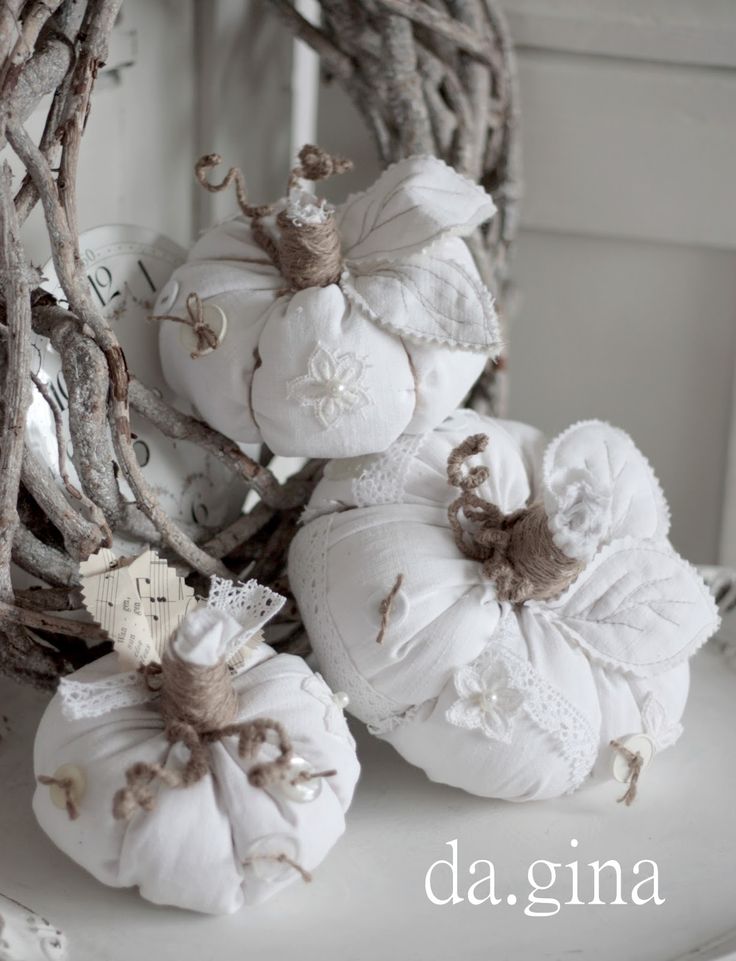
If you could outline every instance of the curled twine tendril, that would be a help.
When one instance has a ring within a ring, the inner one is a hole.
[[[278,239],[274,238],[263,224],[263,219],[274,212],[274,204],[253,205],[248,202],[245,182],[242,171],[232,166],[219,184],[208,181],[208,173],[223,161],[219,154],[209,154],[200,158],[195,167],[196,180],[209,192],[217,193],[227,189],[234,183],[237,202],[241,211],[249,220],[253,237],[287,281],[286,291],[295,291],[312,287],[328,286],[338,281],[342,272],[342,253],[334,212],[326,209],[324,221],[319,223],[306,223],[291,216],[287,210],[280,210],[276,216]],[[331,154],[319,147],[309,144],[302,147],[298,156],[299,162],[289,174],[288,188],[297,187],[300,180],[320,181],[352,170],[352,162],[348,159]]]
[[[482,465],[466,469],[467,459],[484,452],[490,439],[483,433],[468,437],[451,452],[447,465],[448,483],[462,492],[448,507],[448,518],[458,548],[468,557],[482,564],[483,575],[494,581],[498,599],[516,604],[532,599],[547,599],[558,595],[576,578],[583,567],[578,561],[567,557],[554,543],[543,504],[536,503],[508,514],[474,492],[490,478],[490,470]]]

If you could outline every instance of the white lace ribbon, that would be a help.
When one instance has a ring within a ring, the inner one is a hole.
[[[235,583],[213,576],[205,607],[218,612],[239,623],[241,630],[230,637],[226,647],[226,659],[233,673],[237,674],[246,668],[250,650],[262,642],[261,629],[282,607],[286,599],[253,579],[244,583]],[[74,677],[62,679],[58,689],[62,713],[68,720],[77,720],[101,716],[112,711],[144,704],[156,698],[157,692],[149,689],[140,673],[127,671],[114,674],[97,681],[78,681]],[[185,618],[183,623],[197,611],[192,611]]]
[[[112,675],[97,681],[87,682],[79,681],[72,678],[62,678],[58,689],[62,713],[67,720],[77,720],[97,717],[116,710],[139,705],[148,702],[157,696],[157,692],[147,689],[139,672],[125,672]]]

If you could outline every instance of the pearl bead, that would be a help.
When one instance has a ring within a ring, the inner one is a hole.
[[[333,695],[333,700],[336,705],[342,710],[343,710],[349,705],[350,701],[349,696],[344,692],[335,692]]]

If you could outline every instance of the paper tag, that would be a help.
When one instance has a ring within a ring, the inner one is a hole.
[[[118,558],[106,547],[80,565],[83,598],[86,609],[107,633],[124,661],[131,662],[133,666],[154,662],[159,664],[166,644],[188,611],[194,609],[199,603],[192,590],[180,575],[153,551],[149,550],[134,558]]]
[[[228,659],[228,667],[232,674],[239,674],[245,667],[255,651],[265,640],[263,630],[259,630]]]

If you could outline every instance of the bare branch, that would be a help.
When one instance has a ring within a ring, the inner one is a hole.
[[[86,276],[78,248],[78,239],[69,226],[52,173],[45,159],[23,128],[14,124],[8,126],[8,139],[34,181],[39,192],[52,247],[55,268],[72,310],[81,322],[89,326],[106,359],[110,384],[109,401],[109,420],[118,461],[134,493],[137,503],[160,533],[163,540],[186,562],[205,575],[229,576],[229,572],[217,561],[198,548],[187,534],[178,527],[160,506],[141,470],[133,449],[128,404],[128,369],[121,346],[106,320],[98,313],[91,300]]]
[[[472,30],[461,22],[443,14],[426,3],[415,0],[377,0],[378,3],[388,11],[421,25],[449,40],[456,47],[487,65],[492,65],[492,38],[485,32]]]
[[[296,10],[293,4],[287,0],[271,0],[273,5],[294,34],[314,49],[321,59],[324,67],[333,75],[343,81],[349,79],[353,73],[353,66],[349,58],[330,42],[325,33],[312,24]]]
[[[21,476],[24,486],[30,493],[49,519],[64,537],[64,544],[71,557],[76,560],[85,559],[102,547],[109,547],[112,543],[111,533],[99,509],[95,508],[96,515],[87,520],[68,501],[50,470],[27,445],[23,452]]]
[[[38,610],[0,602],[0,623],[6,628],[8,623],[20,625],[35,630],[79,638],[89,642],[101,642],[109,639],[102,628],[95,624],[64,618]]]
[[[169,405],[138,380],[131,378],[129,392],[131,406],[169,438],[194,442],[209,452],[238,477],[251,485],[265,502],[271,506],[284,508],[296,506],[297,502],[289,504],[285,502],[284,490],[270,471],[242,452],[235,443],[203,422],[182,413]]]
[[[78,566],[70,557],[48,544],[44,543],[21,523],[16,529],[13,541],[12,559],[23,570],[55,587],[63,587],[77,584],[79,579]]]
[[[3,392],[2,445],[0,449],[0,599],[12,602],[13,594],[10,569],[13,539],[19,522],[17,506],[23,454],[26,412],[30,404],[31,315],[30,292],[27,278],[28,274],[18,238],[18,226],[12,194],[12,175],[8,163],[3,163],[0,172],[0,275],[6,307],[8,329],[6,374]]]

